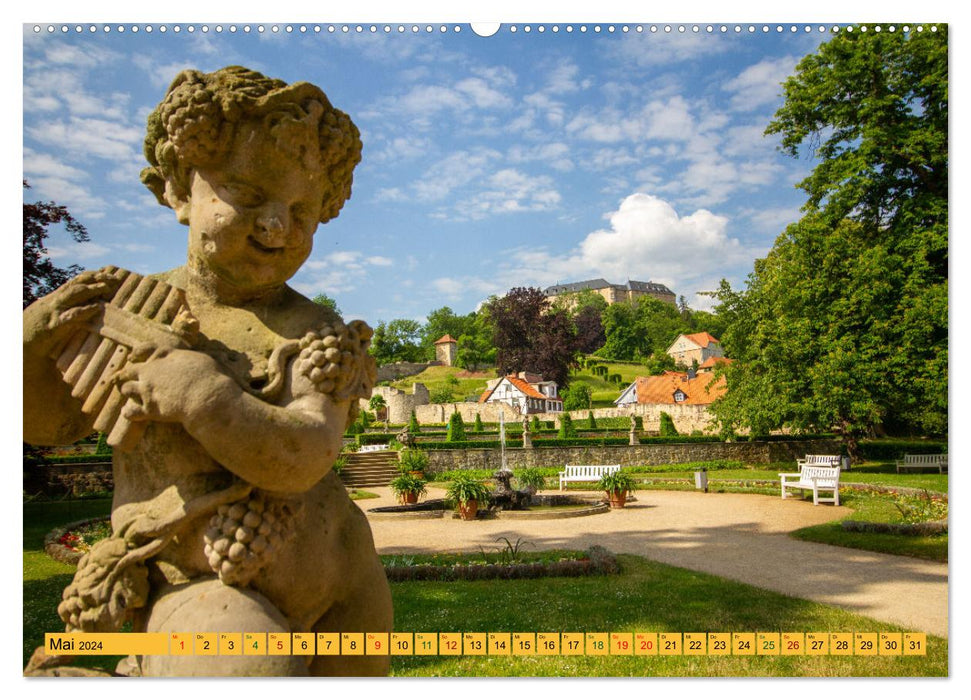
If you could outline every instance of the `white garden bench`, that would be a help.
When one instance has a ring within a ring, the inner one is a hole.
[[[936,470],[940,473],[946,473],[948,469],[948,454],[929,455],[925,454],[915,455],[905,454],[903,460],[896,460],[897,472],[927,469]]]
[[[804,459],[797,459],[797,465],[800,470],[807,466],[823,466],[830,467],[832,466],[841,467],[842,463],[842,458],[838,455],[813,455],[807,454]]]
[[[389,444],[374,444],[372,445],[367,445],[361,446],[358,452],[363,453],[385,451],[389,449]]]
[[[559,489],[563,491],[567,482],[598,482],[603,475],[615,473],[620,470],[621,466],[617,464],[615,465],[566,465],[563,471],[559,473]]]
[[[812,466],[808,465],[803,467],[799,473],[780,473],[781,489],[781,496],[785,500],[787,489],[812,490],[814,506],[824,502],[839,505],[839,496],[838,492],[841,467],[839,465],[833,466]],[[833,495],[829,498],[820,497],[820,491],[832,491]]]

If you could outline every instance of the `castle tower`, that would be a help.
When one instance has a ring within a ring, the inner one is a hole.
[[[457,340],[447,334],[435,341],[436,360],[447,366],[454,366],[457,350]]]

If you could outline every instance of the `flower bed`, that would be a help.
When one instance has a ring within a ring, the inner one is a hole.
[[[581,559],[546,562],[500,564],[441,565],[421,564],[410,566],[386,566],[387,579],[392,582],[426,580],[446,581],[459,580],[510,579],[535,578],[553,576],[566,576],[571,577],[614,574],[620,572],[615,556],[605,548],[595,545],[585,552],[585,556]]]
[[[45,552],[55,560],[65,564],[76,566],[81,557],[97,542],[111,535],[110,524],[110,518],[97,518],[73,522],[53,530],[45,537],[44,546]]]

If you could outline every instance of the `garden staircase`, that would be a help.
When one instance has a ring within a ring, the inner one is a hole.
[[[356,488],[362,488],[370,486],[388,486],[392,480],[399,474],[398,463],[398,453],[393,450],[365,453],[349,453],[347,463],[340,474],[345,486]]]

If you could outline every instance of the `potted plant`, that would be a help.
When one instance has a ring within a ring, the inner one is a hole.
[[[634,490],[636,483],[631,475],[622,471],[618,471],[613,473],[603,475],[599,481],[597,487],[607,493],[611,508],[622,508],[625,506],[628,494]]]
[[[429,461],[428,455],[425,451],[418,449],[407,449],[401,451],[399,457],[399,470],[403,473],[407,472],[414,476],[423,477],[427,468]]]
[[[471,520],[475,519],[479,506],[488,504],[491,492],[489,488],[484,482],[465,475],[457,475],[448,486],[446,498],[449,502],[457,504],[459,514],[463,520]]]
[[[545,486],[545,479],[540,470],[535,468],[524,468],[513,473],[517,482],[521,489],[526,492],[532,497],[536,492]]]
[[[412,504],[417,503],[419,497],[426,494],[426,480],[407,473],[403,473],[391,481],[390,486],[401,504]]]

